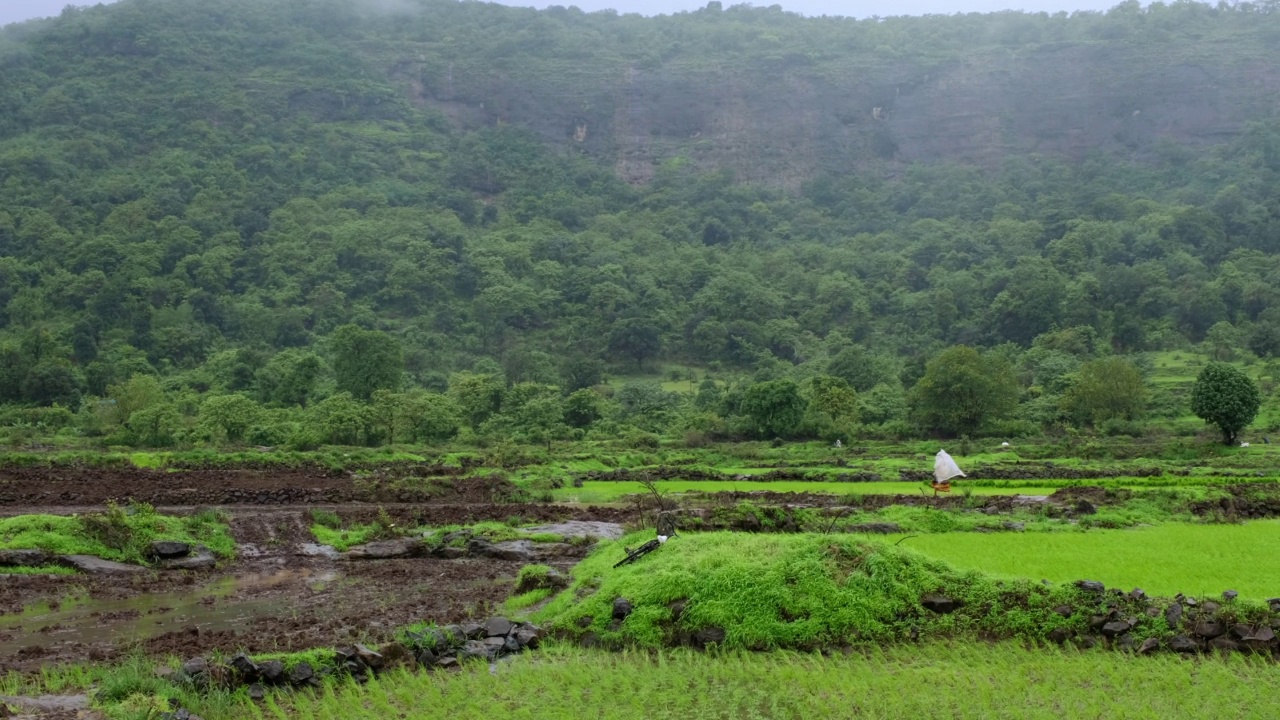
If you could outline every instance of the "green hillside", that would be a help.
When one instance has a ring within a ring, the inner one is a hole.
[[[956,430],[919,411],[911,390],[940,351],[958,344],[987,348],[983,368],[1005,386],[993,415],[962,430],[1029,434],[1060,425],[1187,417],[1180,395],[1155,385],[1151,402],[1101,418],[1065,401],[1083,363],[1117,353],[1150,370],[1142,352],[1197,351],[1247,363],[1280,352],[1276,185],[1280,144],[1273,48],[1280,20],[1267,4],[1119,6],[1109,14],[1005,14],[853,21],[734,6],[658,18],[423,0],[376,12],[329,0],[125,0],[0,30],[0,431],[14,444],[38,438],[137,445],[433,442],[464,432],[542,442],[594,432],[826,437]]]

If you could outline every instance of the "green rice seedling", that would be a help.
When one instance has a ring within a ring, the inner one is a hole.
[[[1172,523],[1118,530],[1096,530],[1079,533],[1055,533],[1031,536],[1015,533],[991,534],[954,533],[918,536],[902,542],[904,546],[956,565],[1002,576],[1043,579],[1061,583],[1086,578],[1125,588],[1140,587],[1149,593],[1170,596],[1179,592],[1191,595],[1216,595],[1230,588],[1244,596],[1260,599],[1280,595],[1280,568],[1259,559],[1274,557],[1280,552],[1280,521],[1264,520],[1235,525]]]
[[[999,643],[947,642],[878,649],[833,657],[785,652],[762,654],[676,651],[611,653],[553,645],[490,669],[486,663],[468,665],[460,672],[431,674],[396,671],[360,684],[346,682],[311,693],[274,697],[259,706],[244,701],[230,717],[198,708],[208,720],[223,718],[337,720],[454,718],[461,720],[491,718],[496,707],[507,717],[566,720],[589,717],[605,720],[684,720],[703,718],[785,719],[910,718],[1014,719],[1199,717],[1270,718],[1280,711],[1280,676],[1268,662],[1236,658],[1190,663],[1170,655],[1140,658],[1102,651],[1081,652]]]

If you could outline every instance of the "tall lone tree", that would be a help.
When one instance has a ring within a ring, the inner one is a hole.
[[[1235,443],[1241,430],[1249,425],[1255,417],[1261,404],[1261,394],[1256,384],[1243,371],[1225,363],[1211,362],[1200,373],[1193,388],[1191,407],[1193,413],[1221,431],[1224,443],[1230,445]]]
[[[1018,393],[1017,383],[1007,362],[995,355],[982,355],[975,349],[965,346],[948,348],[927,363],[925,374],[913,389],[911,399],[913,409],[922,425],[947,437],[974,433],[987,423],[1009,417],[1016,408]]]
[[[403,357],[401,348],[396,339],[380,331],[363,329],[353,324],[338,327],[330,338],[334,354],[334,370],[338,390],[348,392],[357,399],[368,403],[376,389],[398,390],[401,384],[403,369]]]

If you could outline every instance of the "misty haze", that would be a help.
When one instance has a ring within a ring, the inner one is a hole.
[[[125,0],[86,8],[9,0],[1,10],[0,74],[0,718],[440,720],[1273,717],[1280,713],[1280,573],[1275,563],[1280,512],[1280,160],[1280,2],[962,3],[622,4],[621,11],[436,0]]]

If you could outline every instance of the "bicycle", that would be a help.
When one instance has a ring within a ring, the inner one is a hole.
[[[627,556],[612,567],[616,568],[635,561],[651,552],[659,547],[663,544],[663,539],[654,538],[634,550],[624,547]],[[672,537],[677,537],[673,532]]]

